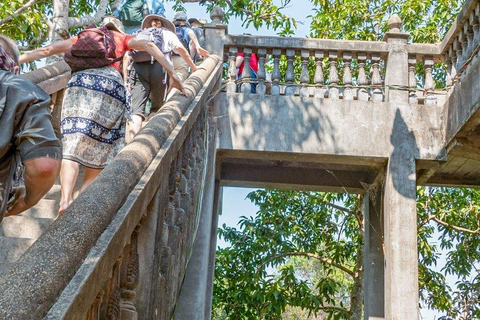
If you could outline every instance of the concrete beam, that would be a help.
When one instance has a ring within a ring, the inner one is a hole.
[[[280,152],[301,154],[364,157],[388,158],[393,151],[390,135],[395,135],[395,127],[396,111],[401,112],[403,121],[415,137],[416,147],[414,158],[426,160],[445,160],[444,137],[444,125],[439,108],[435,106],[421,105],[415,106],[406,104],[366,101],[352,101],[290,96],[267,96],[256,94],[221,93],[220,106],[217,112],[219,120],[220,149],[246,151]]]

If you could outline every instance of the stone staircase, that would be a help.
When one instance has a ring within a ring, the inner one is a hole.
[[[12,263],[18,260],[21,256],[47,229],[56,218],[59,206],[61,191],[60,181],[59,178],[46,195],[33,207],[19,215],[15,216],[5,217],[0,224],[0,274],[6,271]],[[74,190],[74,196],[78,195],[79,190],[83,179],[83,170],[80,171]]]
[[[5,217],[0,225],[0,273],[4,272],[15,261],[31,246],[50,225],[55,219],[58,209],[60,194],[60,184],[56,183],[52,188],[37,205],[17,216]]]

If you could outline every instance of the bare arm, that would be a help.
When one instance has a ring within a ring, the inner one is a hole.
[[[25,172],[25,189],[21,188],[14,189],[15,198],[14,196],[12,203],[9,203],[7,213],[6,211],[6,216],[12,215],[16,215],[32,207],[50,190],[59,174],[61,161],[57,159],[44,157],[29,160],[24,162]]]
[[[180,79],[174,71],[173,66],[170,61],[166,59],[164,55],[157,46],[153,43],[149,41],[141,39],[136,39],[134,38],[128,41],[128,48],[148,52],[152,56],[161,64],[172,79],[173,86],[181,91],[183,95],[186,95],[186,92]]]
[[[182,45],[174,48],[174,52],[178,54],[187,62],[190,67],[192,72],[196,71],[198,69],[196,65],[194,63],[190,55],[183,45]]]
[[[126,87],[128,84],[128,67],[130,64],[132,59],[133,59],[131,55],[127,53],[126,53],[123,58],[122,70],[123,74],[124,84]]]
[[[205,57],[209,57],[209,52],[202,48],[199,43],[198,39],[194,31],[193,30],[189,30],[188,35],[190,39],[194,44],[197,52],[200,56]]]
[[[19,60],[20,64],[32,61],[51,56],[55,54],[63,53],[67,51],[73,46],[71,38],[66,40],[62,40],[46,46],[41,48],[26,52],[20,56]]]
[[[235,65],[237,69],[240,67],[244,60],[244,57],[242,56],[238,56],[237,54],[236,61]]]

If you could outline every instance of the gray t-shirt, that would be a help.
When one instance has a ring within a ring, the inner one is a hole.
[[[0,223],[5,213],[14,172],[19,163],[42,157],[48,157],[61,160],[62,156],[61,142],[55,135],[51,120],[52,116],[49,109],[50,96],[35,84],[12,73],[0,70]]]

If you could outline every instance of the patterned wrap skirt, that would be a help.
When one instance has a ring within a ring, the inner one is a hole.
[[[61,122],[61,132],[63,148],[63,158],[77,162],[87,167],[98,169],[104,168],[125,145],[125,133],[126,117],[129,116],[126,103],[126,94],[122,77],[115,68],[108,66],[101,68],[87,69],[73,74],[67,86],[62,107]]]

